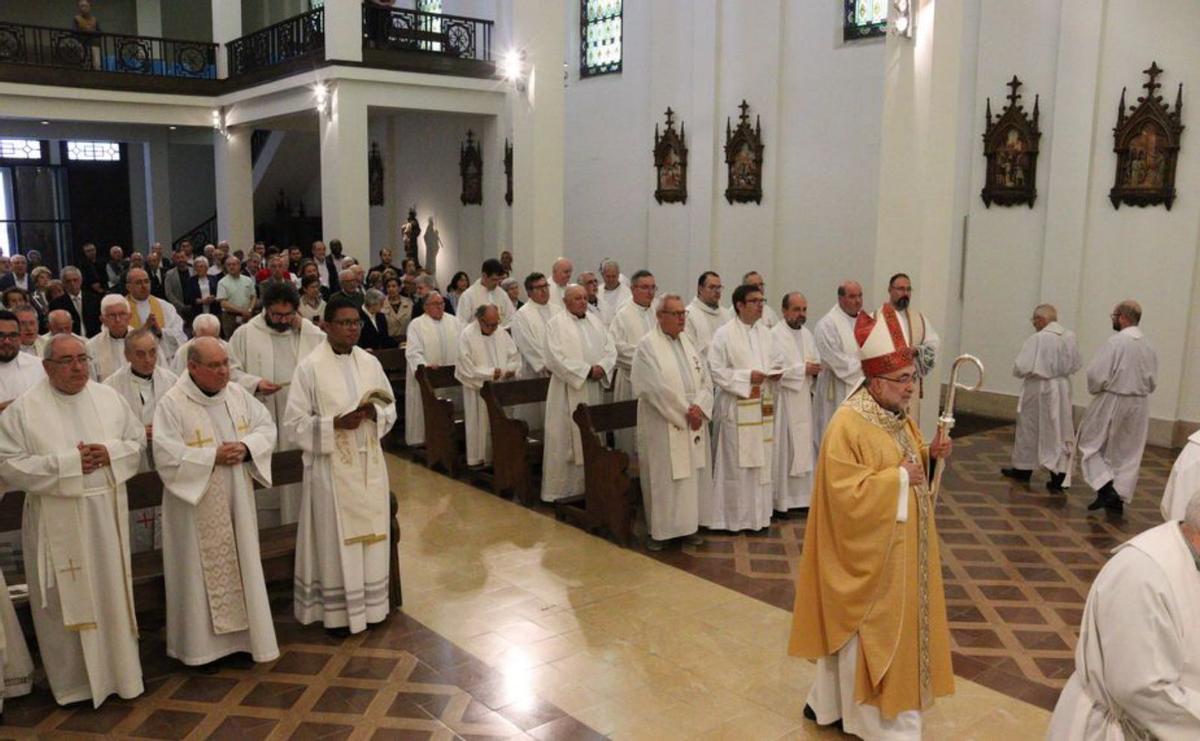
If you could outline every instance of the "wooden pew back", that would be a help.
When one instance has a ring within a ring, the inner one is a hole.
[[[538,501],[538,491],[534,484],[532,472],[534,464],[540,464],[542,445],[530,439],[529,426],[525,421],[508,417],[505,407],[546,401],[549,384],[549,377],[501,382],[485,382],[480,393],[487,406],[493,453],[493,492],[499,495],[511,490],[518,502],[530,507]]]
[[[626,453],[602,445],[599,434],[604,432],[635,427],[637,423],[637,400],[630,400],[600,405],[579,404],[572,416],[581,433],[585,473],[585,491],[581,509],[575,504],[567,503],[563,514],[565,519],[574,520],[591,530],[597,529],[606,530],[618,543],[630,543],[633,539],[633,525],[640,496],[640,486],[635,474],[630,472],[630,459]]]
[[[424,416],[426,464],[431,468],[440,466],[453,477],[457,473],[461,456],[465,454],[465,433],[461,421],[456,420],[453,400],[437,397],[436,390],[462,385],[454,375],[454,365],[432,368],[422,365],[415,370],[415,377],[420,391]]]
[[[379,361],[390,383],[393,394],[396,400],[397,419],[393,429],[384,440],[385,447],[392,450],[404,448],[405,434],[404,436],[406,412],[405,402],[406,398],[406,356],[403,348],[389,348],[370,351]]]

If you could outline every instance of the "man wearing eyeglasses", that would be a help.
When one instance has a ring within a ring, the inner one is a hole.
[[[543,377],[549,374],[546,365],[544,342],[546,324],[556,312],[549,306],[549,282],[546,276],[539,272],[532,272],[525,278],[524,285],[529,301],[519,309],[511,326],[512,338],[520,354],[522,363],[518,378],[529,379]],[[544,402],[516,406],[512,412],[514,416],[527,422],[531,430],[540,430],[544,423]]]
[[[617,353],[612,392],[614,403],[635,398],[630,376],[634,353],[642,339],[656,326],[655,299],[657,288],[655,277],[648,270],[638,270],[631,278],[632,299],[618,310],[608,331]],[[631,455],[637,453],[634,430],[620,430],[615,433],[616,448]]]
[[[103,381],[117,371],[125,362],[124,343],[129,332],[131,312],[126,297],[115,294],[108,294],[101,300],[101,322],[103,326],[101,332],[88,340],[87,348],[94,361],[95,380]]]
[[[20,337],[18,317],[11,312],[0,309],[0,413],[15,399],[45,377],[42,363],[38,357],[20,351]]]
[[[817,660],[816,676],[803,714],[823,727],[841,722],[843,732],[863,738],[921,739],[922,712],[937,698],[955,691],[934,507],[925,476],[931,459],[950,456],[951,441],[940,436],[927,446],[907,409],[916,391],[917,378],[912,349],[903,338],[896,310],[886,303],[874,318],[861,312],[854,328],[865,380],[838,409],[826,431],[817,466],[798,577],[789,652],[794,656]]]
[[[713,335],[718,328],[729,321],[734,316],[729,308],[719,306],[723,289],[721,277],[713,271],[704,271],[698,280],[696,297],[688,304],[685,330],[700,355],[706,359],[709,345]]]
[[[764,301],[761,321],[767,329],[771,329],[780,321],[779,317],[766,300],[767,295],[765,291],[765,282],[761,275],[756,271],[750,271],[744,274],[742,281],[742,285],[749,285],[755,288],[763,295]]]

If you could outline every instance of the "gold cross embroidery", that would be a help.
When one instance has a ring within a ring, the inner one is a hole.
[[[249,429],[248,421],[243,417],[239,422],[237,426],[237,431],[240,435],[246,433]]]
[[[76,573],[82,570],[82,567],[74,564],[72,559],[68,558],[69,568],[59,569],[59,573],[70,573],[73,582],[77,580]]]
[[[200,429],[195,430],[196,439],[192,441],[186,441],[186,445],[189,447],[202,447],[214,441],[210,438],[203,438]]]

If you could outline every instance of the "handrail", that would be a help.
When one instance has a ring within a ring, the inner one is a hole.
[[[257,71],[288,61],[324,51],[324,8],[317,8],[276,23],[227,43],[226,50],[230,77]]]
[[[377,48],[424,52],[447,56],[485,61],[491,61],[491,38],[494,22],[490,20],[450,14],[431,13],[405,8],[382,8],[368,5],[363,8],[363,32],[364,42]]]
[[[0,22],[0,62],[48,67],[57,67],[141,75],[194,79],[217,79],[216,56],[218,45],[214,43],[170,38],[117,33],[80,31],[75,29],[6,22]]]

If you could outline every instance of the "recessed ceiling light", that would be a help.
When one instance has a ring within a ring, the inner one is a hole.
[[[171,125],[173,126],[169,126],[169,130],[173,130],[171,131],[177,130],[177,126]]]
[[[40,124],[44,126],[49,125],[50,122],[45,120],[41,120],[43,121],[40,121]]]

